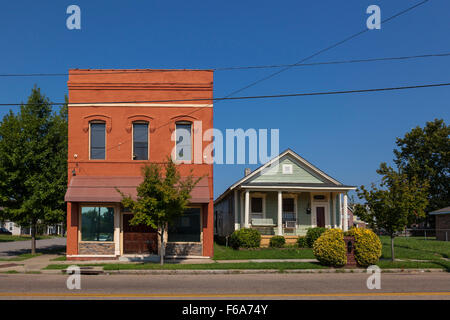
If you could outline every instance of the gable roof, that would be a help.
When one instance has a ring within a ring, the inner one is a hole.
[[[248,175],[242,178],[229,187],[225,192],[216,199],[216,202],[220,200],[233,189],[244,184],[244,183],[249,182],[260,173],[267,168],[271,167],[273,163],[278,163],[282,157],[289,156],[295,160],[308,171],[326,181],[323,183],[288,183],[292,187],[318,188],[322,187],[340,187],[344,189],[354,189],[354,187],[344,185],[324,172],[290,149],[288,149],[283,152],[255,170]],[[287,183],[273,182],[253,182],[251,186],[268,187],[272,186],[275,187],[285,186]]]

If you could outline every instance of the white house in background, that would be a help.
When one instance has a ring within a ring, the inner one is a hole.
[[[5,221],[2,226],[12,233],[12,235],[21,235],[22,233],[22,229],[20,226],[13,222],[9,221]]]
[[[216,199],[214,204],[215,224],[215,234],[219,236],[228,236],[235,230],[242,228],[254,228],[259,230],[265,238],[269,238],[273,235],[281,235],[292,238],[305,235],[308,228],[318,226],[344,229],[344,231],[348,230],[348,205],[347,192],[356,189],[356,187],[343,184],[325,173],[307,161],[292,150],[288,149],[264,165],[252,172],[247,171],[244,177],[235,183]]]

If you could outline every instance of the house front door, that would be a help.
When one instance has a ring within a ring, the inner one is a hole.
[[[325,227],[325,207],[316,207],[316,223],[317,227]]]
[[[124,254],[158,254],[158,236],[157,231],[149,227],[141,225],[135,226],[130,225],[129,221],[133,218],[133,214],[123,214],[123,250]]]

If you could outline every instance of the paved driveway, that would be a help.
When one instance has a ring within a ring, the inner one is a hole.
[[[0,242],[0,257],[16,256],[25,253],[30,253],[31,247],[31,243],[30,239],[25,241]],[[50,239],[38,240],[37,239],[36,244],[37,249],[54,250],[63,249],[66,245],[66,238],[60,237]]]

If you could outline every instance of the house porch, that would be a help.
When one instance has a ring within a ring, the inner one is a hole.
[[[348,189],[344,190],[339,190],[339,188],[317,189],[304,189],[300,190],[292,188],[288,189],[280,189],[272,188],[265,190],[258,188],[246,188],[244,187],[239,190],[234,190],[234,197],[235,229],[246,228],[255,228],[263,235],[261,246],[268,245],[271,236],[276,235],[280,235],[285,236],[287,243],[294,243],[299,236],[304,236],[308,228],[315,227],[340,228],[345,231],[348,229],[347,194]]]

